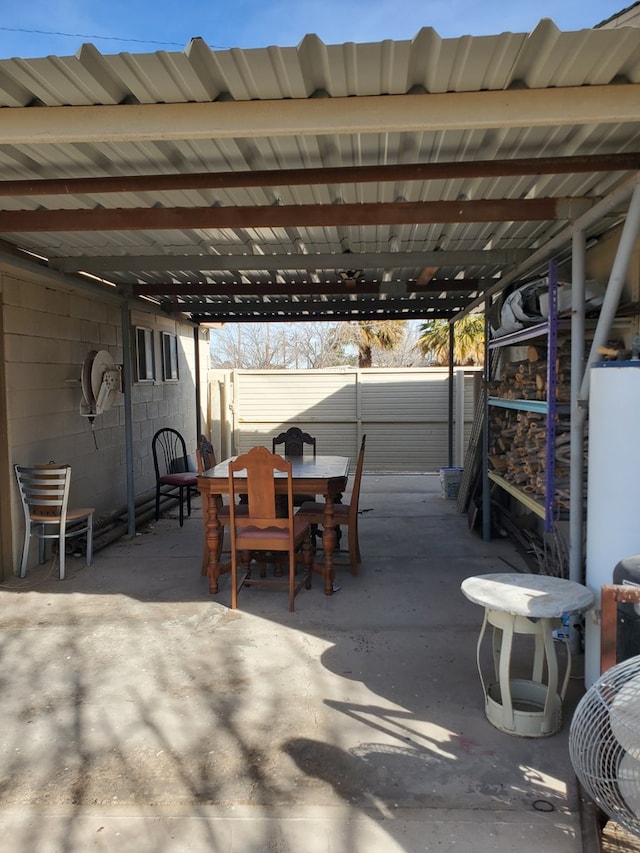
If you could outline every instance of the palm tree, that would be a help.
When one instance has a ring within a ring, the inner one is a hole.
[[[475,365],[482,364],[484,360],[484,331],[485,323],[483,314],[471,314],[463,317],[454,323],[454,365]],[[450,325],[448,320],[440,319],[427,322],[420,327],[421,333],[416,345],[424,356],[430,359],[431,363],[440,366],[449,365],[449,333]]]
[[[337,329],[337,335],[342,345],[350,345],[356,347],[358,352],[358,367],[363,368],[371,367],[374,347],[384,350],[391,350],[401,342],[405,334],[406,328],[406,320],[387,320],[375,321],[357,321],[342,325]]]

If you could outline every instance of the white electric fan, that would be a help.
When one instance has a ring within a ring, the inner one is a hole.
[[[640,656],[635,656],[610,668],[590,687],[578,704],[570,726],[569,751],[574,770],[583,787],[595,802],[610,818],[635,835],[640,836]]]

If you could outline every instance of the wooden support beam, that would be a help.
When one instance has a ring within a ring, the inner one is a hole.
[[[329,167],[271,170],[213,172],[186,174],[131,175],[127,176],[16,180],[0,181],[0,197],[64,195],[120,193],[163,192],[178,190],[210,190],[236,188],[366,183],[371,182],[402,182],[513,176],[588,173],[635,170],[640,170],[640,153],[485,160],[363,166]]]
[[[585,200],[577,199],[542,198],[538,199],[496,199],[461,201],[372,203],[362,204],[197,207],[104,209],[100,208],[65,210],[0,211],[0,233],[120,231],[141,230],[185,230],[196,229],[348,226],[523,221],[540,221],[572,218],[576,213],[584,211]]]

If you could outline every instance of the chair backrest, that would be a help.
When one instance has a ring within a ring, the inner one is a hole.
[[[363,468],[365,448],[366,439],[366,435],[363,435],[358,456],[356,468],[349,507],[350,523],[352,519],[357,518],[360,491]]]
[[[163,475],[180,473],[189,471],[189,464],[185,441],[182,435],[176,430],[172,428],[162,428],[154,434],[152,441],[152,449],[156,479]]]
[[[71,467],[67,465],[46,464],[27,467],[15,464],[14,469],[19,489],[26,521],[28,524],[33,515],[58,517],[62,518],[66,516],[70,489]]]
[[[262,528],[266,527],[288,529],[293,538],[293,511],[292,465],[290,461],[277,454],[272,453],[264,446],[256,446],[246,453],[237,457],[229,463],[229,472],[230,518],[232,531],[237,527],[248,526]],[[286,474],[288,502],[287,515],[283,517],[279,514],[279,503],[276,498],[275,475],[279,471]],[[246,493],[248,502],[246,515],[236,515],[236,496]],[[246,472],[246,477],[237,477],[235,473]]]
[[[284,456],[298,457],[303,455],[305,445],[311,446],[314,458],[316,455],[316,439],[308,433],[304,432],[298,427],[291,427],[274,438],[272,444],[272,451],[276,454],[278,446],[284,445]]]
[[[211,443],[205,435],[200,435],[198,441],[196,452],[197,473],[200,473],[216,466],[216,461],[215,452]]]

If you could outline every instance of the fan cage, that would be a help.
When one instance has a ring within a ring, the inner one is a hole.
[[[579,702],[571,722],[569,738],[569,753],[574,770],[583,787],[595,802],[610,818],[635,835],[640,836],[640,739],[640,655],[609,668],[588,690]]]

